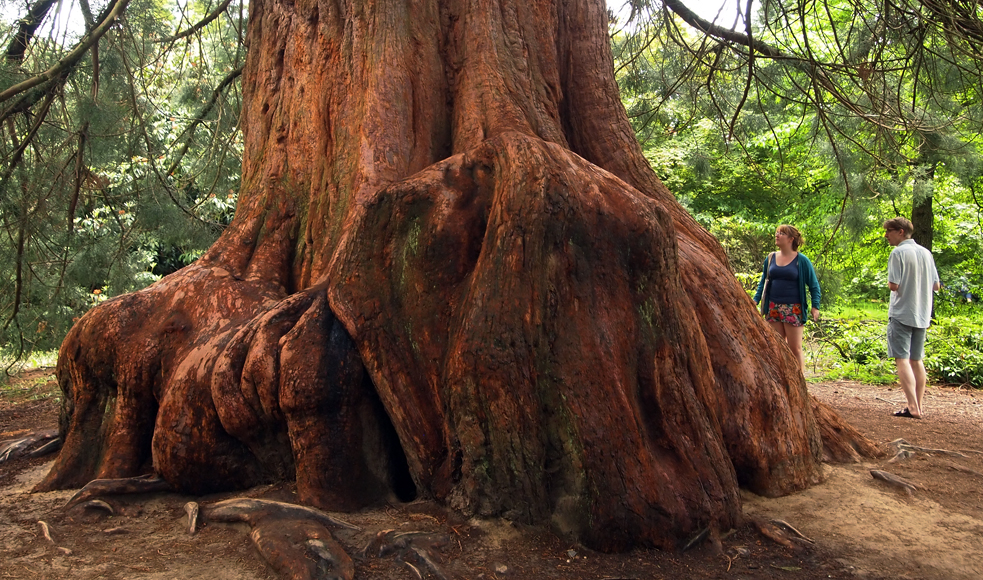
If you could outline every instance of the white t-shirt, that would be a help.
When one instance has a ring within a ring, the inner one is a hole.
[[[906,325],[917,328],[926,328],[930,326],[934,286],[939,279],[931,252],[910,239],[906,239],[898,244],[890,254],[888,265],[888,281],[898,285],[898,289],[891,292],[889,316]]]

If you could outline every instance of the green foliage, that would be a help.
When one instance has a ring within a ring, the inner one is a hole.
[[[839,308],[825,315],[820,325],[810,326],[807,341],[813,345],[811,355],[820,380],[846,379],[875,384],[891,384],[896,382],[895,362],[887,356],[886,343],[887,308],[885,304],[859,302]],[[983,389],[983,310],[965,308],[962,315],[937,316],[927,335],[924,364],[931,382],[963,385]]]
[[[32,350],[56,347],[75,320],[104,298],[139,289],[197,259],[233,218],[239,185],[242,145],[238,124],[240,92],[236,83],[245,52],[242,42],[243,5],[231,4],[226,15],[179,41],[159,42],[194,23],[212,7],[195,2],[175,6],[162,0],[131,0],[126,16],[99,40],[98,62],[91,51],[68,68],[65,76],[39,88],[25,113],[9,110],[10,101],[0,102],[4,130],[0,136],[0,221],[0,347],[5,355],[27,356]],[[51,13],[22,61],[5,61],[0,54],[0,90],[46,69],[67,55],[80,31],[60,35]],[[0,26],[0,46],[8,45],[13,29],[7,25]],[[38,119],[44,119],[33,134],[29,131]]]
[[[719,240],[726,250],[732,270],[744,277],[753,280],[752,291],[756,287],[762,268],[764,257],[774,249],[774,237],[775,227],[771,224],[747,220],[739,216],[721,216],[704,224],[713,235]]]
[[[752,273],[736,272],[735,276],[743,289],[748,293],[749,297],[753,297],[754,293],[756,292],[757,286],[760,280],[760,274]]]
[[[35,351],[26,356],[18,357],[16,352],[6,349],[0,349],[0,394],[6,394],[11,392],[10,385],[12,377],[27,370],[38,369],[54,369],[58,354],[57,350],[43,351]],[[53,373],[31,381],[26,388],[35,389],[53,378]]]
[[[932,378],[939,382],[983,388],[983,313],[974,313],[975,317],[955,316],[944,319],[930,329],[929,339],[926,345],[925,367]]]
[[[654,170],[692,215],[721,241],[737,277],[747,290],[756,285],[765,255],[775,247],[770,234],[782,222],[797,226],[808,240],[801,250],[814,262],[821,283],[824,310],[841,303],[887,301],[886,264],[891,248],[883,239],[882,221],[900,215],[913,218],[913,207],[931,201],[930,223],[918,222],[933,232],[932,248],[946,292],[940,293],[936,309],[945,314],[961,302],[956,290],[983,296],[983,138],[983,100],[979,91],[983,77],[979,69],[963,66],[964,52],[981,55],[983,48],[945,30],[938,20],[925,20],[923,3],[901,0],[888,15],[879,2],[826,0],[806,4],[780,1],[763,4],[753,21],[756,39],[790,58],[757,57],[750,68],[745,52],[730,40],[720,41],[684,24],[680,16],[657,4],[633,4],[635,21],[611,32],[618,82],[635,131]],[[983,27],[983,20],[961,25]]]
[[[882,359],[872,359],[866,363],[860,363],[848,361],[832,363],[821,376],[820,380],[849,380],[867,384],[890,385],[897,382],[895,362]]]
[[[858,319],[827,317],[814,332],[814,338],[833,344],[844,360],[853,362],[863,365],[879,359],[887,359],[887,354],[884,324],[866,319]]]

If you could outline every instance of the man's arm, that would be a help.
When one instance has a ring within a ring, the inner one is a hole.
[[[933,286],[933,291],[939,291],[941,287],[941,285],[939,281],[936,281]]]
[[[888,284],[890,291],[895,292],[898,290],[901,279],[902,263],[900,251],[899,253],[896,247],[889,256],[887,272]],[[896,282],[891,280],[898,280]]]

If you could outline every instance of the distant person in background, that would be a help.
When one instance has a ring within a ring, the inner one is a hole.
[[[770,253],[766,259],[754,299],[755,303],[767,305],[763,315],[774,330],[785,339],[793,354],[797,357],[800,368],[804,373],[805,359],[802,347],[803,329],[807,319],[807,307],[811,302],[811,315],[814,321],[819,322],[821,292],[814,268],[809,259],[797,250],[804,242],[802,234],[792,225],[781,225],[776,229],[775,242],[780,251]]]
[[[954,292],[957,296],[961,298],[964,303],[968,303],[979,302],[979,296],[971,292],[967,272],[967,275],[961,276],[957,279],[955,285],[958,288]],[[953,284],[949,286],[952,288]]]
[[[893,414],[900,417],[923,418],[922,400],[926,384],[926,373],[923,362],[926,330],[930,326],[934,291],[938,291],[941,286],[932,253],[911,239],[913,225],[907,218],[897,217],[884,222],[885,237],[890,245],[895,247],[890,254],[888,265],[888,284],[891,291],[887,331],[888,355],[895,359],[899,382],[905,394],[908,406]]]

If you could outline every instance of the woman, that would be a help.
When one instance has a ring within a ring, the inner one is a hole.
[[[815,271],[809,259],[797,250],[804,240],[802,235],[794,226],[780,225],[775,232],[775,242],[780,251],[768,254],[754,299],[755,303],[762,301],[767,305],[765,317],[775,331],[784,338],[804,371],[805,359],[802,347],[803,327],[806,321],[807,296],[811,302],[811,314],[814,321],[818,322],[821,293]],[[768,279],[767,290],[765,283]]]

